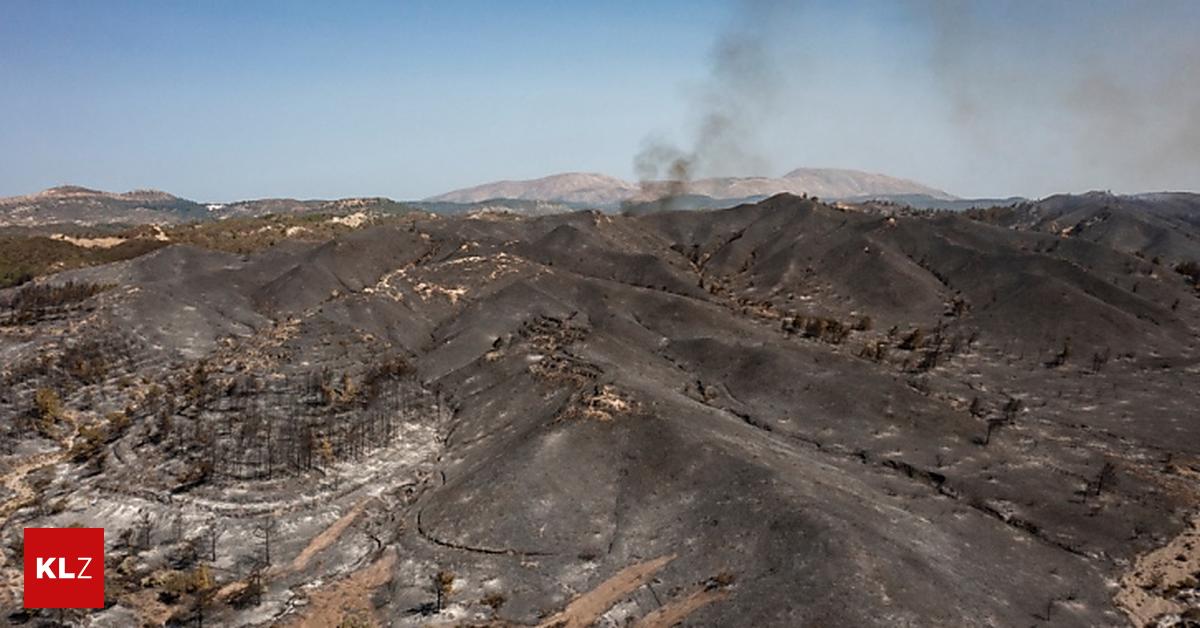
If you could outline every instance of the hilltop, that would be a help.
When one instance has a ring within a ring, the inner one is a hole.
[[[29,195],[0,198],[0,227],[131,225],[172,225],[234,218],[257,217],[275,214],[348,214],[358,212],[387,213],[402,213],[412,211],[415,207],[383,197],[355,197],[332,200],[302,200],[287,198],[254,199],[225,203],[201,203],[156,190],[138,190],[122,193],[108,192],[77,186],[60,186]]]
[[[55,223],[91,224],[122,222],[132,224],[169,224],[204,218],[207,213],[205,207],[195,202],[156,190],[138,190],[122,193],[107,192],[76,186],[60,186],[29,195],[0,198],[0,225],[37,225]]]
[[[1200,194],[1179,192],[1130,195],[1116,195],[1105,192],[1092,192],[1080,195],[1054,195],[1038,201],[1031,201],[969,212],[972,217],[1008,228],[1066,235],[1102,244],[1107,247],[1153,258],[1172,260],[1200,260]]]

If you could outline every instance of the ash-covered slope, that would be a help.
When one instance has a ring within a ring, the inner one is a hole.
[[[1200,195],[1191,193],[1160,193],[1126,196],[1100,192],[1092,192],[1081,195],[1057,195],[1035,202],[1021,203],[1008,207],[969,212],[977,219],[1012,228],[1068,235],[1098,243],[1110,248],[1128,252],[1137,252],[1149,258],[1157,257],[1171,261],[1200,260]]]
[[[1117,351],[1160,350],[1188,339],[1190,331],[1177,310],[1184,279],[1147,261],[1079,239],[990,227],[953,214],[932,217],[888,216],[834,209],[822,204],[798,204],[793,198],[779,197],[757,205],[696,216],[665,214],[646,218],[676,238],[675,244],[731,282],[730,288],[741,297],[844,319],[868,315],[886,327],[927,321],[948,329],[968,329],[1022,350],[1049,352],[1071,339],[1076,349]]]
[[[129,418],[90,451],[56,458],[50,440],[13,429],[12,440],[46,453],[30,471],[16,450],[6,458],[8,487],[26,487],[26,475],[54,470],[41,492],[58,512],[13,497],[3,504],[5,547],[22,525],[80,522],[106,526],[113,541],[112,604],[97,619],[126,625],[150,614],[233,625],[304,622],[335,624],[355,616],[393,625],[458,624],[785,626],[806,625],[1123,625],[1179,609],[1190,585],[1150,559],[1132,561],[1180,538],[1199,505],[1200,427],[1193,419],[1200,300],[1185,278],[1094,242],[991,226],[961,217],[883,216],[782,196],[729,210],[629,217],[587,212],[544,217],[411,218],[408,223],[365,229],[323,244],[296,244],[245,257],[174,246],[132,261],[56,277],[118,286],[3,339],[9,386],[0,411],[17,418],[38,407],[36,390],[54,386],[80,425],[115,406]],[[96,338],[123,337],[126,355],[99,378],[38,372],[36,365],[63,350],[62,327]],[[211,563],[221,592],[160,594],[168,573]],[[164,517],[181,512],[184,532],[151,551],[140,546],[138,510]],[[177,557],[188,537],[202,538],[214,524],[227,531],[215,556]],[[120,385],[126,376],[166,383],[152,396]],[[270,569],[262,568],[262,533],[267,522],[276,527]],[[1194,548],[1181,550],[1183,566],[1200,559]]]

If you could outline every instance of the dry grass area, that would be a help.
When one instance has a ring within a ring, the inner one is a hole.
[[[237,218],[215,221],[183,224],[164,227],[145,225],[131,227],[99,226],[74,233],[50,233],[46,230],[0,234],[0,288],[19,285],[39,276],[76,268],[87,267],[135,258],[173,243],[186,244],[204,248],[242,254],[263,250],[288,240],[323,241],[353,230],[392,220],[402,220],[403,216],[382,216],[357,212],[346,217],[319,213]]]
[[[610,422],[618,417],[633,415],[639,408],[638,404],[626,393],[614,385],[596,385],[579,393],[559,411],[555,418],[555,422],[580,420],[585,421]],[[532,366],[536,367],[543,362],[549,362],[553,360],[545,359]]]
[[[1190,527],[1166,545],[1139,557],[1132,568],[1121,580],[1115,599],[1135,626],[1145,626],[1161,615],[1182,613],[1189,607],[1177,598],[1177,594],[1186,589],[1200,589],[1200,516],[1196,516]]]
[[[611,421],[615,416],[629,414],[634,410],[635,405],[628,395],[614,386],[610,385],[603,385],[585,397],[583,401],[582,418],[600,421]]]
[[[78,238],[63,234],[54,234],[50,236],[53,239],[67,242],[75,246],[83,248],[101,248],[105,249],[112,248],[124,243],[128,240],[122,237],[108,237]]]
[[[35,277],[70,269],[98,265],[137,257],[162,247],[167,243],[150,238],[138,238],[120,234],[125,241],[110,247],[83,247],[62,239],[40,235],[18,236],[0,236],[0,289],[23,284]]]
[[[171,241],[210,249],[242,254],[246,254],[267,249],[287,240],[324,241],[353,230],[392,219],[361,214],[357,219],[319,214],[309,214],[289,215],[280,214],[249,218],[232,218],[219,221],[187,224],[167,228],[166,232]]]
[[[158,598],[159,594],[158,590],[146,588],[126,595],[121,598],[121,603],[132,609],[145,626],[158,626],[165,625],[175,615],[175,609],[161,602]]]

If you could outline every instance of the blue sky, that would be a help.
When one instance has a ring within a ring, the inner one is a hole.
[[[1200,155],[1189,146],[1200,123],[1195,32],[1200,32],[1200,2],[1153,2],[1134,12],[1128,3],[1097,1],[952,3],[951,11],[925,2],[780,3],[704,0],[688,2],[82,2],[2,0],[0,12],[0,195],[22,194],[65,182],[112,190],[154,187],[199,200],[367,195],[415,198],[499,178],[528,178],[573,169],[633,178],[633,156],[653,137],[688,149],[716,94],[744,114],[745,148],[754,161],[700,174],[779,174],[798,166],[850,167],[913,178],[961,195],[1033,195],[1098,188],[1128,191],[1200,188]],[[732,35],[762,47],[770,84],[713,77],[713,47]]]

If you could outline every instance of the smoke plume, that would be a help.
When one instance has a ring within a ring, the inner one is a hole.
[[[935,38],[931,69],[939,79],[971,168],[983,168],[998,161],[1024,165],[1023,179],[1039,175],[1038,185],[1063,190],[1117,188],[1130,192],[1196,185],[1200,176],[1200,36],[1200,2],[1167,0],[1143,4],[1100,1],[1080,4],[1012,1],[973,4],[946,0],[913,3],[919,14],[928,18]]]
[[[755,146],[762,123],[776,107],[783,77],[777,69],[776,56],[769,48],[769,27],[784,5],[776,0],[742,0],[732,23],[711,49],[708,76],[693,102],[698,120],[692,141],[685,149],[656,136],[648,138],[634,160],[634,170],[648,198],[672,198],[686,193],[688,181],[698,176],[762,174],[769,166]]]
[[[903,0],[893,3],[854,1],[831,3],[743,0],[711,49],[706,79],[689,97],[694,117],[690,138],[678,145],[655,136],[647,139],[633,161],[646,200],[685,195],[695,177],[763,175],[771,171],[762,139],[790,138],[789,160],[799,157],[794,151],[816,145],[824,154],[811,156],[853,167],[874,164],[958,185],[964,193],[1029,194],[1109,189],[1121,192],[1196,188],[1200,183],[1200,26],[1200,0],[1049,2],[1038,0]],[[856,89],[856,83],[883,76],[891,92]],[[913,153],[894,143],[907,141]]]

